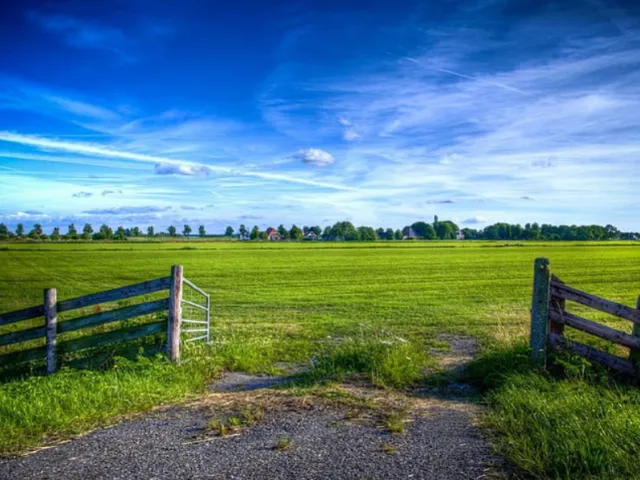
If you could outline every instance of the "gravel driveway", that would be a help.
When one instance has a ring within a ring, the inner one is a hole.
[[[253,479],[476,479],[489,477],[496,460],[463,409],[434,406],[421,416],[409,416],[405,434],[392,435],[375,423],[353,421],[346,418],[344,413],[334,409],[313,409],[305,411],[269,411],[261,422],[246,428],[238,434],[225,436],[203,435],[213,411],[200,408],[182,408],[159,412],[91,433],[68,443],[27,456],[0,462],[0,477],[4,479],[163,479],[168,478]],[[274,447],[284,435],[292,442],[284,451]]]

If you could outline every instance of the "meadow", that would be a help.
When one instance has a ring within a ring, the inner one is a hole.
[[[206,352],[177,368],[159,359],[115,360],[100,372],[67,369],[49,378],[7,379],[0,388],[0,450],[10,454],[59,435],[67,435],[108,422],[115,416],[146,409],[161,402],[176,401],[204,390],[206,382],[221,369],[277,374],[285,363],[312,365],[317,378],[339,380],[349,369],[370,374],[373,383],[386,388],[407,388],[424,380],[421,373],[434,365],[429,350],[446,348],[440,334],[471,335],[481,340],[482,352],[471,367],[468,380],[478,384],[490,409],[485,421],[496,431],[495,444],[519,470],[541,478],[627,477],[640,459],[640,396],[634,386],[612,381],[582,361],[564,357],[560,375],[532,371],[528,364],[527,339],[534,258],[542,256],[550,258],[552,272],[572,286],[632,306],[640,293],[640,245],[629,242],[380,242],[365,243],[215,242],[60,243],[8,244],[0,246],[0,313],[41,303],[43,288],[56,286],[59,300],[168,275],[171,265],[183,264],[185,276],[212,295],[213,342]],[[631,325],[610,319],[611,325],[629,332]],[[379,340],[389,338],[389,348],[379,348]],[[57,408],[48,409],[44,397]]]

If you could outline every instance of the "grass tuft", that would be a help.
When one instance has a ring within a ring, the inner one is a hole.
[[[405,433],[405,424],[407,420],[407,411],[394,411],[387,415],[384,422],[386,427],[390,433],[395,434],[401,434]]]
[[[279,438],[279,439],[276,444],[275,443],[274,449],[280,451],[286,450],[292,447],[293,440],[289,437],[285,435],[284,435]]]

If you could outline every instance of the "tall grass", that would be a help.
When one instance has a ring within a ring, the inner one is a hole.
[[[468,378],[485,390],[485,398],[490,408],[485,418],[495,433],[494,441],[499,450],[524,476],[538,478],[587,479],[613,479],[640,478],[637,467],[640,460],[640,392],[636,386],[617,383],[596,369],[585,367],[584,361],[564,355],[557,359],[554,374],[536,371],[530,368],[527,346],[521,343],[511,347],[496,347],[479,357],[469,368]]]

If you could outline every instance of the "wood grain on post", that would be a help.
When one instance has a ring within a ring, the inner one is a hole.
[[[566,305],[565,299],[557,297],[552,296],[550,300],[551,306],[551,312],[560,313],[560,315],[564,314]],[[564,335],[564,324],[554,320],[554,316],[550,316],[550,323],[549,327],[551,332],[560,335]],[[551,285],[558,284],[565,284],[557,278],[555,275],[551,275]]]
[[[171,271],[171,276],[169,304],[167,334],[167,353],[171,361],[179,362],[180,354],[180,333],[181,311],[182,295],[183,267],[180,265],[173,265]]]
[[[640,349],[631,349],[630,352],[629,358],[633,363],[637,365],[640,361]],[[640,337],[640,325],[634,322],[632,333],[633,336]],[[640,312],[640,296],[639,296],[636,303],[636,309]]]
[[[530,344],[532,351],[532,361],[534,365],[544,367],[546,363],[546,349],[549,319],[550,287],[550,281],[549,260],[545,258],[536,258],[534,266],[534,274],[533,295],[531,311],[531,327]]]
[[[50,374],[56,371],[56,346],[57,324],[57,293],[55,288],[44,289],[44,309],[46,336],[46,349],[47,373]]]

